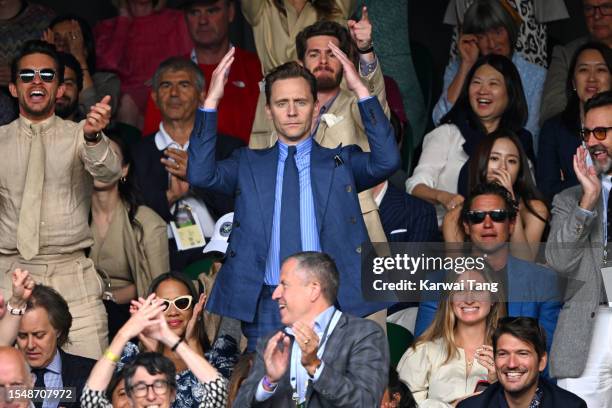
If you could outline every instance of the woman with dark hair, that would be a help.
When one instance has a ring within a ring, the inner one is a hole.
[[[566,90],[568,102],[564,111],[548,120],[543,125],[539,141],[538,162],[536,169],[536,179],[539,187],[549,200],[553,199],[554,195],[565,189],[578,184],[572,163],[577,148],[582,142],[580,132],[584,118],[584,104],[596,94],[610,90],[612,81],[612,50],[604,44],[593,42],[589,42],[578,48],[571,61],[566,84]]]
[[[91,107],[106,95],[111,95],[111,110],[115,113],[119,99],[120,91],[120,81],[117,75],[111,72],[96,71],[96,54],[94,37],[91,27],[85,19],[73,14],[66,14],[57,17],[50,22],[49,27],[43,34],[43,40],[55,45],[58,51],[72,54],[79,62],[83,75],[83,87],[79,95],[80,113],[87,113]]]
[[[542,92],[546,76],[546,69],[538,65],[528,62],[515,52],[521,19],[511,7],[503,0],[476,0],[465,12],[458,42],[459,58],[451,60],[444,73],[444,79],[443,92],[434,108],[433,117],[435,124],[443,123],[443,117],[457,101],[470,70],[479,57],[493,54],[502,55],[512,60],[519,72],[528,109],[528,118],[525,127],[537,138],[539,130],[539,111]]]
[[[163,315],[171,331],[185,340],[192,350],[207,360],[226,379],[230,377],[239,353],[236,341],[230,335],[223,335],[218,337],[212,346],[207,335],[203,317],[203,311],[206,298],[204,294],[199,294],[191,280],[179,272],[168,272],[159,276],[151,282],[149,293],[154,294],[160,299],[164,307]],[[159,352],[172,361],[177,371],[177,394],[173,407],[178,408],[196,406],[201,400],[201,395],[195,392],[194,384],[198,381],[187,365],[190,365],[168,347],[145,336],[140,336],[141,343],[147,351]],[[129,343],[122,356],[122,361],[127,362],[140,352],[139,347]]]
[[[111,339],[118,329],[129,317],[129,304],[132,299],[145,295],[152,280],[169,269],[169,255],[166,223],[151,209],[143,205],[137,196],[133,179],[130,170],[131,157],[122,140],[113,134],[109,136],[112,149],[122,162],[122,177],[111,183],[94,182],[92,200],[91,228],[94,241],[89,254],[96,268],[105,280],[105,304],[109,318],[109,333]]]
[[[418,408],[418,406],[407,386],[399,380],[398,374],[394,367],[390,367],[388,384],[382,399],[380,406],[380,408]]]
[[[483,140],[478,147],[475,155],[469,159],[469,183],[470,191],[479,184],[492,182],[502,185],[510,194],[511,198],[515,201],[518,211],[510,242],[516,244],[533,244],[512,246],[513,254],[527,260],[533,260],[537,254],[538,247],[549,218],[549,212],[543,196],[536,187],[530,170],[528,158],[522,145],[517,136],[511,130],[503,129],[498,129]],[[443,227],[445,242],[464,242],[463,224],[460,219],[460,205],[445,215]]]
[[[133,315],[121,328],[91,372],[80,399],[80,405],[85,408],[108,408],[117,407],[115,397],[109,400],[108,393],[115,394],[109,388],[117,365],[121,364],[125,392],[131,407],[140,408],[156,406],[160,408],[181,407],[222,408],[226,407],[227,389],[227,380],[204,358],[190,347],[184,339],[171,330],[163,317],[164,301],[151,295],[146,299],[141,298],[133,303]],[[124,366],[120,361],[120,356],[131,338],[141,336],[168,347],[176,356],[186,363],[195,380],[191,385],[193,393],[199,395],[199,401],[192,405],[177,403],[177,388],[176,369],[172,361],[165,356],[154,352],[140,353]]]
[[[470,282],[482,284],[491,283],[484,271],[469,270],[459,275],[450,270],[450,282],[456,285],[456,290],[447,291],[441,300],[433,322],[428,328],[403,355],[397,367],[400,380],[407,385],[420,407],[449,407],[472,395],[481,380],[491,383],[497,381],[491,337],[496,328],[499,318],[505,316],[505,308],[495,292],[484,290],[473,290]]]
[[[415,196],[435,204],[440,226],[445,213],[461,203],[468,191],[468,168],[466,164],[469,158],[475,154],[478,144],[490,134],[501,127],[510,129],[516,133],[529,159],[534,160],[534,156],[531,135],[524,127],[527,119],[527,106],[519,74],[510,60],[500,55],[490,54],[479,59],[468,72],[462,91],[454,106],[442,120],[443,124],[425,136],[420,160],[412,175],[406,182],[407,191]]]
[[[158,65],[167,58],[177,55],[187,55],[194,46],[188,32],[183,11],[167,8],[165,0],[112,0],[118,11],[118,16],[98,23],[94,28],[96,44],[96,61],[98,69],[117,73],[121,81],[121,99],[118,104],[117,121],[142,129],[144,113],[151,90],[150,81]]]

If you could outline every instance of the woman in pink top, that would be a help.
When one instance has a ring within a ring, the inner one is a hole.
[[[117,17],[105,20],[96,25],[94,32],[96,40],[96,53],[98,70],[117,72],[121,82],[121,98],[118,110],[117,120],[134,126],[141,129],[143,121],[143,116],[150,89],[151,79],[159,63],[171,56],[188,54],[193,46],[181,11],[165,8],[165,0],[117,0],[113,2],[120,12]]]

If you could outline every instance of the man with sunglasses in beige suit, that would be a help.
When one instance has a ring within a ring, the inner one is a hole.
[[[109,183],[120,177],[120,163],[110,147],[108,140],[101,132],[110,121],[109,96],[92,107],[85,120],[78,124],[55,116],[55,100],[63,94],[63,67],[53,46],[35,40],[25,44],[12,65],[9,88],[12,95],[18,99],[20,114],[18,119],[0,129],[0,288],[5,294],[11,286],[11,271],[17,267],[28,270],[35,282],[54,287],[68,303],[73,320],[66,352],[96,359],[100,357],[107,343],[107,319],[101,296],[103,288],[91,261],[85,257],[84,251],[92,245],[93,241],[88,223],[94,179]],[[22,314],[26,311],[7,305],[7,313]]]
[[[612,331],[612,288],[605,286],[606,277],[610,278],[610,243],[612,239],[610,198],[612,166],[612,91],[607,91],[592,97],[585,105],[585,119],[582,134],[586,147],[581,146],[577,149],[573,164],[580,185],[568,189],[558,194],[553,201],[551,228],[546,249],[546,258],[551,267],[574,280],[566,296],[567,300],[560,314],[550,356],[551,374],[558,379],[558,385],[576,394],[585,400],[589,407],[607,408],[612,407],[612,349],[611,345]]]

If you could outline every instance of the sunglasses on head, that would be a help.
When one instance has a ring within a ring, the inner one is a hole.
[[[590,137],[591,133],[597,140],[601,141],[605,140],[607,136],[607,132],[612,129],[612,127],[597,127],[593,129],[586,128],[582,128],[580,131],[581,136],[584,141],[587,142]]]
[[[176,309],[183,311],[189,309],[192,303],[193,299],[191,295],[185,295],[176,298],[172,300],[163,298],[160,299],[164,307],[164,311],[169,309],[170,305],[174,305]]]
[[[45,82],[51,82],[55,79],[56,72],[54,69],[48,68],[44,68],[42,69],[24,69],[20,70],[18,74],[22,82],[27,83],[31,83],[34,79],[36,74],[38,74],[41,80]]]
[[[482,223],[485,219],[488,214],[493,222],[502,222],[510,218],[510,213],[506,210],[500,209],[496,209],[498,210],[484,211],[471,210],[467,212],[467,218],[470,224],[478,224]]]

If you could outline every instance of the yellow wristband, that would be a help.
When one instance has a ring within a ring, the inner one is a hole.
[[[109,349],[106,349],[106,350],[103,355],[106,358],[112,362],[115,363],[119,362],[120,358],[120,356],[118,356]]]

